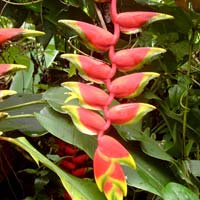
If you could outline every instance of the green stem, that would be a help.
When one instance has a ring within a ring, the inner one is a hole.
[[[26,106],[28,106],[36,104],[43,104],[47,101],[45,100],[36,100],[38,101],[33,101],[24,103],[11,106],[2,108],[1,110],[0,108],[0,112],[6,111],[14,109],[19,108]]]
[[[183,159],[186,159],[187,155],[186,148],[186,140],[187,124],[187,118],[189,109],[188,108],[189,95],[187,94],[185,98],[184,112],[183,115],[183,125],[182,134],[183,142],[182,151],[182,155]],[[188,65],[187,70],[187,75],[189,78],[191,71],[192,56],[193,44],[193,37],[194,35],[192,31],[192,35],[190,40],[189,51]],[[187,90],[188,92],[190,88],[190,85],[188,85]]]
[[[17,115],[9,116],[5,119],[12,119],[25,118],[33,118],[34,116],[34,114],[24,114],[22,115]]]

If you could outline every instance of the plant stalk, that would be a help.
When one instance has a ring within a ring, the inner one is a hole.
[[[0,109],[0,112],[2,112],[14,109],[19,108],[26,106],[28,106],[38,104],[42,104],[46,103],[46,100],[36,100],[38,101],[33,101],[20,104],[19,104],[12,106],[7,107]]]
[[[187,125],[187,119],[189,108],[188,110],[189,99],[189,95],[187,94],[185,98],[184,110],[183,117],[183,122],[182,137],[183,141],[182,150],[182,156],[184,160],[187,159],[186,142]],[[193,30],[192,30],[190,42],[189,47],[189,53],[188,51],[189,55],[188,62],[187,72],[187,76],[190,77],[191,72],[192,58],[193,43],[193,39],[194,35]],[[187,87],[187,92],[189,92],[190,86],[189,84]]]

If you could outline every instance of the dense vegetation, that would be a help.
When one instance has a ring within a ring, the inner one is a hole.
[[[73,192],[78,200],[82,198],[89,200],[102,200],[106,198],[98,189],[94,181],[92,160],[97,144],[95,136],[90,136],[80,133],[73,124],[71,119],[61,108],[67,96],[65,88],[61,87],[61,83],[68,81],[76,81],[85,82],[77,72],[75,66],[59,56],[64,53],[87,54],[108,62],[108,54],[92,51],[86,48],[73,30],[57,22],[61,19],[70,19],[84,21],[107,29],[113,33],[113,26],[109,12],[110,3],[96,3],[92,0],[15,0],[10,1],[2,0],[0,4],[0,28],[19,27],[45,32],[45,36],[23,38],[3,43],[0,48],[0,63],[8,63],[25,65],[28,69],[0,77],[0,90],[7,89],[17,91],[15,95],[2,99],[0,103],[0,112],[9,114],[1,117],[0,124],[1,139],[0,150],[0,181],[1,187],[0,191],[1,199],[20,199],[31,200],[70,199],[66,190],[70,193]],[[119,0],[117,6],[118,12],[133,11],[152,11],[169,14],[175,18],[171,20],[157,21],[142,28],[142,32],[129,36],[122,33],[116,47],[117,50],[136,47],[159,47],[167,50],[164,54],[159,55],[145,66],[144,70],[159,73],[160,77],[150,81],[146,88],[139,96],[126,100],[119,100],[120,103],[135,102],[149,103],[154,105],[157,109],[149,113],[136,124],[124,125],[115,125],[109,128],[108,133],[126,147],[135,160],[137,166],[136,170],[124,167],[128,185],[128,195],[124,199],[185,200],[197,200],[199,195],[200,157],[200,125],[199,121],[200,113],[200,7],[199,0],[184,1],[176,0],[133,0],[129,1]],[[85,159],[72,166],[73,160],[80,155]],[[74,169],[84,169],[82,173],[74,172]],[[121,77],[121,71],[116,75]],[[8,141],[15,144],[6,143]]]

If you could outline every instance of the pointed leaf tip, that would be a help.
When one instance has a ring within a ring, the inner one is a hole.
[[[45,35],[45,33],[41,31],[27,29],[23,29],[22,36],[27,37],[43,36]]]

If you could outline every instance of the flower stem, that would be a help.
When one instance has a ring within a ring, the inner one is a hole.
[[[185,97],[184,111],[183,116],[183,122],[182,137],[183,141],[182,150],[182,155],[183,159],[187,159],[186,142],[187,123],[187,119],[189,108],[188,110],[189,99],[189,95],[187,94]],[[190,41],[189,49],[188,51],[189,55],[188,62],[187,72],[187,76],[190,77],[192,61],[192,56],[193,44],[193,40],[194,34],[192,30],[192,35]],[[189,84],[187,87],[187,93],[188,93],[191,85]]]
[[[36,104],[42,104],[46,103],[46,100],[40,100],[36,101],[33,101],[24,103],[11,106],[2,108],[1,110],[0,108],[0,112],[5,111],[12,110],[13,109],[20,108],[26,106],[28,106]]]

